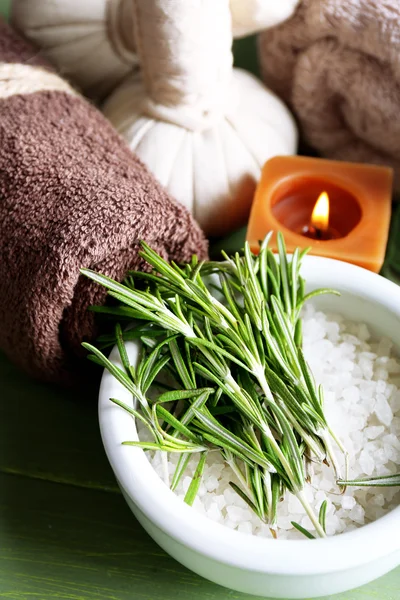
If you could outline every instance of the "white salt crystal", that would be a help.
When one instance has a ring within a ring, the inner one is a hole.
[[[352,374],[354,378],[359,379],[360,379],[364,376],[363,375],[361,368],[357,365],[355,364],[353,368]]]
[[[211,492],[217,489],[218,485],[218,481],[217,477],[213,476],[211,476],[206,479],[205,480],[205,487],[208,492]]]
[[[374,361],[377,357],[377,356],[375,353],[366,351],[364,351],[360,354],[360,358],[363,360],[366,360],[370,362]]]
[[[233,504],[236,501],[237,495],[233,489],[229,486],[224,490],[223,494],[227,505]]]
[[[375,413],[381,423],[387,426],[390,425],[393,418],[393,413],[391,408],[386,398],[382,394],[378,394],[376,400],[375,409]]]
[[[251,520],[254,516],[254,514],[247,505],[246,507],[242,509],[242,519],[245,520]]]
[[[365,379],[372,379],[373,375],[373,364],[371,360],[363,359],[361,359],[359,365]]]
[[[332,480],[326,479],[322,479],[319,486],[319,489],[325,491],[330,491],[332,490],[334,486],[334,482]]]
[[[360,392],[359,388],[353,385],[344,389],[342,395],[345,400],[350,404],[354,404],[358,402],[360,398]]]
[[[289,494],[288,507],[290,513],[297,514],[302,514],[306,512],[305,509],[297,497],[292,494]]]
[[[398,437],[396,435],[392,434],[388,434],[383,437],[383,441],[385,444],[389,444],[391,445],[398,450],[400,450],[400,441]]]
[[[383,338],[379,341],[378,345],[377,352],[379,356],[389,356],[390,353],[393,347],[393,345],[392,341],[387,338]]]
[[[391,469],[389,465],[393,464],[392,463],[388,463],[388,465],[382,465],[376,469],[377,473],[377,476],[385,476],[394,474],[394,470]],[[388,495],[388,491],[389,490],[385,491],[385,494]]]
[[[333,322],[331,322],[326,324],[326,333],[327,337],[331,342],[335,343],[338,341],[339,337],[340,328],[339,323]]]
[[[338,531],[340,523],[339,518],[335,515],[334,515],[327,517],[326,520],[325,528],[327,535],[334,535]]]
[[[304,495],[307,501],[309,502],[313,502],[314,500],[315,492],[313,488],[309,485],[306,485],[304,489]]]
[[[327,495],[324,491],[320,490],[318,490],[315,495],[316,509],[317,510],[321,509],[320,508],[320,507],[325,500],[327,500]]]
[[[380,368],[382,369],[377,369],[375,374],[376,378],[383,381],[388,379],[389,375],[386,368]]]
[[[376,383],[376,392],[384,394],[387,387],[388,387],[386,383],[383,379],[379,379]],[[387,373],[387,371],[384,372]]]
[[[214,496],[215,501],[219,509],[222,510],[226,505],[226,501],[224,495],[216,495],[218,496]]]
[[[390,374],[393,374],[400,373],[400,363],[399,361],[394,359],[395,358],[391,358],[390,360],[389,358],[387,365],[387,369]]]
[[[367,439],[371,439],[372,440],[377,438],[383,432],[385,428],[382,426],[369,426],[364,429],[364,435],[365,435]]]
[[[356,505],[356,501],[354,497],[348,495],[344,495],[341,500],[342,508],[345,510],[350,510]]]
[[[375,394],[376,388],[376,384],[374,381],[370,381],[362,380],[359,384],[360,391],[364,401],[369,398],[370,398]]]
[[[205,486],[204,482],[202,482],[199,487],[198,492],[198,496],[201,497],[205,496],[207,492],[206,486]]]
[[[244,521],[239,524],[238,529],[239,532],[247,534],[252,534],[253,530],[251,522],[247,521]]]
[[[278,528],[282,529],[287,530],[293,529],[292,521],[296,521],[296,519],[292,516],[278,516],[277,522]]]
[[[236,529],[238,524],[238,523],[229,519],[225,519],[225,520],[223,524],[227,527],[231,529]]]
[[[310,531],[315,530],[315,526],[314,525],[308,516],[304,516],[301,520],[301,526],[305,528],[306,530]]]
[[[365,511],[363,507],[358,504],[351,510],[350,514],[350,518],[354,521],[358,523],[363,524],[364,522]]]
[[[212,504],[216,503],[216,502],[214,494],[207,494],[204,499],[203,502],[206,511],[207,511],[211,508]]]
[[[367,451],[363,450],[360,455],[359,462],[361,468],[363,473],[369,476],[372,475],[374,468],[375,463],[373,458],[371,456]]]
[[[378,494],[372,498],[370,502],[370,503],[380,507],[384,506],[385,502],[385,499],[383,494]]]
[[[206,514],[205,508],[203,503],[201,499],[197,496],[194,501],[193,506],[193,508],[202,514]]]
[[[185,493],[187,492],[191,483],[192,479],[191,477],[185,476],[183,480],[183,489]]]
[[[390,431],[395,435],[400,436],[400,418],[398,417],[394,417],[390,426]]]
[[[311,319],[308,323],[304,323],[304,335],[307,335],[308,341],[312,343],[318,340],[323,339],[325,333],[323,325],[315,319]]]
[[[235,506],[231,505],[233,506],[227,506],[226,511],[228,516],[230,520],[237,523],[241,521],[242,520],[243,510],[241,507]]]
[[[207,512],[207,516],[212,520],[218,522],[221,520],[222,516],[221,510],[219,508],[216,502],[213,502]]]
[[[393,445],[389,444],[384,444],[384,448],[383,449],[385,457],[385,462],[389,461],[398,462],[400,461],[400,454],[399,452]]]
[[[390,399],[390,404],[392,411],[396,412],[400,411],[400,391],[395,391],[397,392],[392,393]]]
[[[354,430],[350,432],[350,437],[353,443],[353,449],[354,453],[358,453],[362,448],[364,444],[364,438],[362,432]]]

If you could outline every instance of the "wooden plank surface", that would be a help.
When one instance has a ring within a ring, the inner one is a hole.
[[[35,598],[42,600],[244,600],[258,599],[219,587],[193,574],[165,554],[147,535],[131,514],[121,495],[116,493],[93,490],[35,480],[24,477],[0,474],[1,497],[0,510],[0,597],[9,600],[28,600]],[[330,600],[399,600],[400,571],[395,571],[370,585],[350,593],[335,596]]]
[[[0,434],[0,468],[3,473],[13,473],[53,481],[58,481],[91,488],[116,489],[116,485],[103,450],[98,430],[97,417],[97,401],[98,381],[93,381],[91,387],[79,393],[54,386],[42,384],[29,378],[6,359],[0,358]]]

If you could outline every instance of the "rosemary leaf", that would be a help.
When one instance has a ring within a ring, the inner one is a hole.
[[[176,431],[186,437],[194,443],[198,443],[198,439],[196,435],[194,435],[192,431],[182,424],[182,422],[176,418],[167,410],[160,404],[156,404],[156,411],[157,415],[163,419],[167,423],[173,427]]]
[[[300,532],[306,537],[309,539],[315,539],[315,536],[296,522],[292,521],[291,523],[293,526],[295,528]]]
[[[214,388],[199,388],[195,389],[174,390],[166,392],[159,396],[157,402],[169,402],[179,400],[184,400],[194,398],[199,396],[205,392],[209,394],[214,393]]]
[[[190,454],[181,454],[178,460],[174,473],[171,484],[171,490],[174,491],[177,487],[186,469],[191,456]]]
[[[352,480],[337,480],[338,485],[343,486],[352,486],[363,487],[367,486],[376,487],[391,487],[400,486],[400,473],[396,474],[378,477],[371,477]]]
[[[319,522],[321,526],[325,532],[326,534],[326,518],[327,506],[328,504],[327,500],[324,500],[321,505],[319,513]]]
[[[229,482],[229,484],[232,488],[246,503],[251,509],[254,512],[259,515],[260,518],[262,518],[262,512],[260,512],[258,508],[239,486],[233,482]]]
[[[184,502],[191,506],[192,506],[197,495],[201,482],[204,471],[207,456],[207,452],[203,452],[200,457],[197,467],[195,471],[191,482],[184,498]]]
[[[149,442],[133,441],[126,441],[121,443],[124,445],[136,447],[146,450],[158,450],[167,452],[184,453],[194,453],[203,452],[207,449],[205,446],[193,445],[189,444],[185,445],[175,445]]]

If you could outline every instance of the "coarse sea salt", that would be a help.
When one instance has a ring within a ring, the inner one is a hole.
[[[304,353],[318,384],[323,384],[325,392],[325,409],[329,422],[341,439],[349,453],[350,463],[349,477],[353,479],[361,477],[386,475],[400,472],[400,359],[388,338],[373,339],[366,324],[345,320],[342,316],[323,313],[310,304],[303,310]],[[344,495],[339,494],[332,469],[323,464],[314,464],[312,483],[306,485],[305,495],[317,512],[323,501],[327,499],[326,530],[328,535],[335,535],[355,528],[375,520],[400,504],[400,491],[396,488],[348,487]],[[240,484],[217,450],[208,454],[203,478],[193,509],[214,521],[240,532],[268,538],[272,536],[268,526],[262,523],[230,486],[230,481]],[[296,539],[304,537],[290,524],[294,520],[312,532],[314,527],[297,498],[288,493],[278,507],[277,534],[279,539]],[[175,493],[183,500],[198,462],[198,456],[192,456]],[[165,468],[159,452],[147,453],[147,458],[162,479],[165,474]],[[168,459],[168,473],[173,474],[178,458],[178,454],[169,454]],[[143,439],[147,435],[139,425],[139,436]],[[343,469],[343,458],[338,450],[339,460]]]

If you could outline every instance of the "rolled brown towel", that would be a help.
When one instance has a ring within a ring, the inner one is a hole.
[[[262,33],[259,43],[260,57],[263,78],[294,110],[306,141],[328,158],[388,165],[395,169],[396,187],[400,189],[400,47],[399,25],[400,19],[400,2],[396,0],[301,0],[293,17],[283,24]]]
[[[32,374],[46,380],[70,380],[72,373],[76,373],[81,340],[93,337],[94,327],[92,314],[87,311],[89,305],[105,301],[104,291],[78,275],[80,267],[90,267],[121,280],[128,269],[145,267],[138,255],[139,240],[145,240],[164,257],[185,262],[195,253],[202,257],[207,255],[206,242],[201,231],[185,209],[171,199],[128,148],[101,114],[81,97],[42,60],[34,48],[22,40],[4,22],[0,25],[0,347],[16,362]]]

